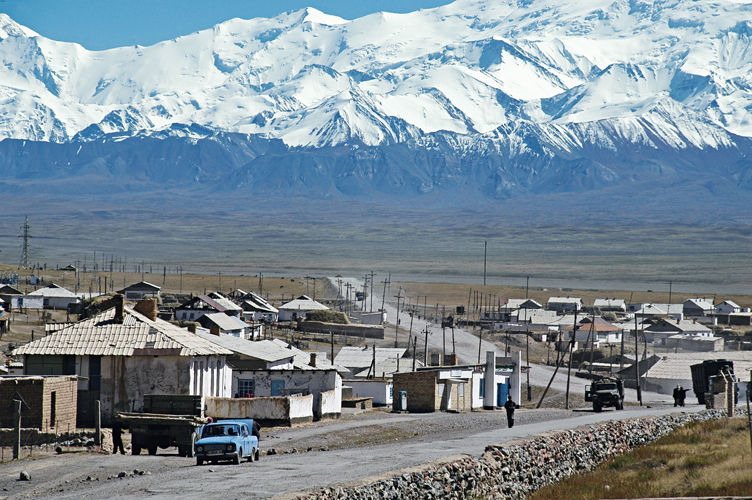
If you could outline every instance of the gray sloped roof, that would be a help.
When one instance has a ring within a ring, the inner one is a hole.
[[[201,338],[219,345],[231,351],[236,354],[268,362],[274,362],[294,357],[294,353],[281,347],[269,340],[253,341],[243,339],[229,335],[222,335],[218,336],[211,334],[201,332],[197,332],[196,335]]]
[[[335,364],[349,368],[368,368],[371,364],[373,360],[373,348],[369,346],[364,347],[346,347],[341,348],[334,361]],[[402,357],[406,351],[406,348],[380,348],[376,347],[376,364],[379,364],[389,359],[394,359],[398,356]]]
[[[299,310],[303,311],[324,310],[328,310],[328,307],[316,301],[305,295],[304,295],[286,303],[279,307],[280,310]]]
[[[228,331],[238,330],[240,329],[247,328],[249,325],[238,318],[229,316],[221,312],[206,314],[203,316],[223,330]]]
[[[397,357],[393,358],[390,358],[376,364],[376,369],[371,371],[370,375],[379,378],[383,374],[389,378],[394,373],[402,373],[412,371],[412,358],[401,358],[399,361],[399,371],[397,365]],[[359,371],[353,375],[357,378],[363,378],[369,375],[369,369],[368,367]],[[424,367],[423,361],[416,360],[416,369]]]
[[[125,356],[139,355],[139,350],[155,350],[170,351],[170,355],[190,356],[209,355],[228,355],[232,352],[161,319],[153,321],[132,309],[125,307],[123,323],[114,322],[115,311],[113,307],[93,317],[73,324],[47,336],[19,347],[14,351],[14,355],[80,355]]]

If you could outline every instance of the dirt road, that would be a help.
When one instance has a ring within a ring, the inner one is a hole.
[[[448,456],[462,453],[479,456],[488,444],[496,444],[550,430],[572,428],[605,420],[675,412],[673,407],[631,408],[620,412],[608,411],[597,414],[587,411],[574,412],[521,410],[514,429],[506,429],[503,412],[473,413],[464,415],[470,420],[468,427],[462,428],[460,416],[442,413],[422,415],[393,415],[395,422],[389,423],[389,415],[363,420],[359,423],[337,422],[321,428],[281,430],[273,432],[277,438],[263,434],[262,447],[273,446],[284,441],[305,450],[313,437],[325,435],[334,436],[351,428],[363,427],[361,434],[376,424],[387,428],[391,425],[419,427],[435,425],[436,432],[413,439],[397,437],[394,442],[372,446],[360,446],[322,451],[318,447],[311,451],[262,456],[260,462],[235,466],[221,464],[198,467],[192,459],[178,457],[176,452],[154,456],[71,454],[7,464],[0,468],[0,494],[3,498],[76,499],[96,499],[147,496],[158,499],[198,499],[266,498],[276,495],[346,482],[425,463]],[[33,479],[29,482],[17,481],[21,470],[29,471]],[[128,473],[123,479],[115,477],[122,471]],[[688,407],[684,411],[698,411],[700,407]],[[134,469],[147,472],[143,475],[133,474]],[[289,432],[292,439],[286,440],[285,432]]]

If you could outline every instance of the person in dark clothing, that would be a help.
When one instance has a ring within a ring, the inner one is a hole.
[[[679,406],[683,407],[685,406],[685,402],[686,394],[687,390],[680,386],[678,390],[678,402]]]
[[[116,421],[113,425],[112,429],[113,443],[113,454],[117,454],[118,450],[120,450],[121,454],[125,455],[125,452],[122,439],[122,424]]]
[[[680,387],[678,384],[675,389],[673,391],[674,407],[675,407],[679,404],[680,394]]]
[[[518,405],[512,400],[512,396],[510,394],[504,406],[507,415],[508,427],[512,428],[514,424],[514,412]]]

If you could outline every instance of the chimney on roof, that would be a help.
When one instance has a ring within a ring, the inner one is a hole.
[[[157,301],[156,299],[143,299],[138,301],[134,308],[138,312],[142,314],[152,321],[156,321],[157,317],[158,310]]]
[[[212,335],[221,336],[220,326],[213,325],[211,326],[210,327],[210,332]]]
[[[124,295],[120,294],[116,294],[112,299],[113,303],[114,301],[115,311],[114,322],[117,323],[122,324],[124,320]]]
[[[317,355],[317,353],[312,353],[314,352],[310,353],[310,360],[309,362],[310,366],[315,367],[316,367]]]
[[[196,325],[193,323],[187,326],[188,331],[195,334],[196,332]]]

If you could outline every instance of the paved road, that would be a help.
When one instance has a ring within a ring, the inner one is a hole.
[[[455,328],[455,344],[459,362],[463,364],[473,364],[478,362],[479,343],[478,336],[465,329]],[[443,346],[443,337],[440,325],[415,317],[413,321],[412,332],[419,337],[418,348],[423,345],[425,337],[422,333],[427,327],[430,332],[428,342],[429,348],[441,350]],[[530,382],[531,386],[545,387],[549,383],[554,371],[553,367],[531,363]],[[397,318],[396,300],[390,297],[390,293],[385,303],[388,326],[386,330],[386,338],[394,338],[394,328]],[[566,367],[561,367],[550,387],[556,391],[565,392],[567,384],[567,376]],[[494,351],[499,356],[503,355],[503,350],[493,343],[483,340],[480,349],[481,353],[480,362],[485,363],[487,351]],[[645,391],[643,395],[643,403],[672,401],[671,396]],[[570,393],[583,394],[588,381],[572,376],[570,380]],[[355,278],[336,278],[352,285],[357,290],[363,290],[363,281]],[[401,310],[399,315],[401,328],[407,330],[411,320],[410,315]],[[626,402],[637,402],[636,390],[625,389],[625,398]],[[451,331],[447,329],[447,352],[451,352]],[[406,342],[405,334],[401,332],[400,342]],[[336,282],[334,278],[330,278],[336,289]]]
[[[600,413],[578,412],[576,417],[479,432],[462,438],[433,441],[414,441],[364,448],[270,456],[262,456],[260,462],[238,466],[226,465],[196,467],[192,460],[176,457],[66,455],[43,460],[19,462],[3,466],[2,484],[9,489],[3,493],[11,498],[105,498],[147,496],[157,499],[172,499],[179,496],[182,500],[197,499],[263,498],[301,490],[338,484],[418,465],[456,454],[481,455],[488,444],[500,444],[510,440],[556,429],[568,429],[607,420],[673,413],[674,407],[637,407],[618,412],[608,411]],[[81,481],[88,475],[104,477],[136,468],[153,471],[151,475],[96,481]],[[28,470],[34,479],[31,483],[9,482],[23,469]],[[699,411],[701,407],[686,407],[684,411]]]

